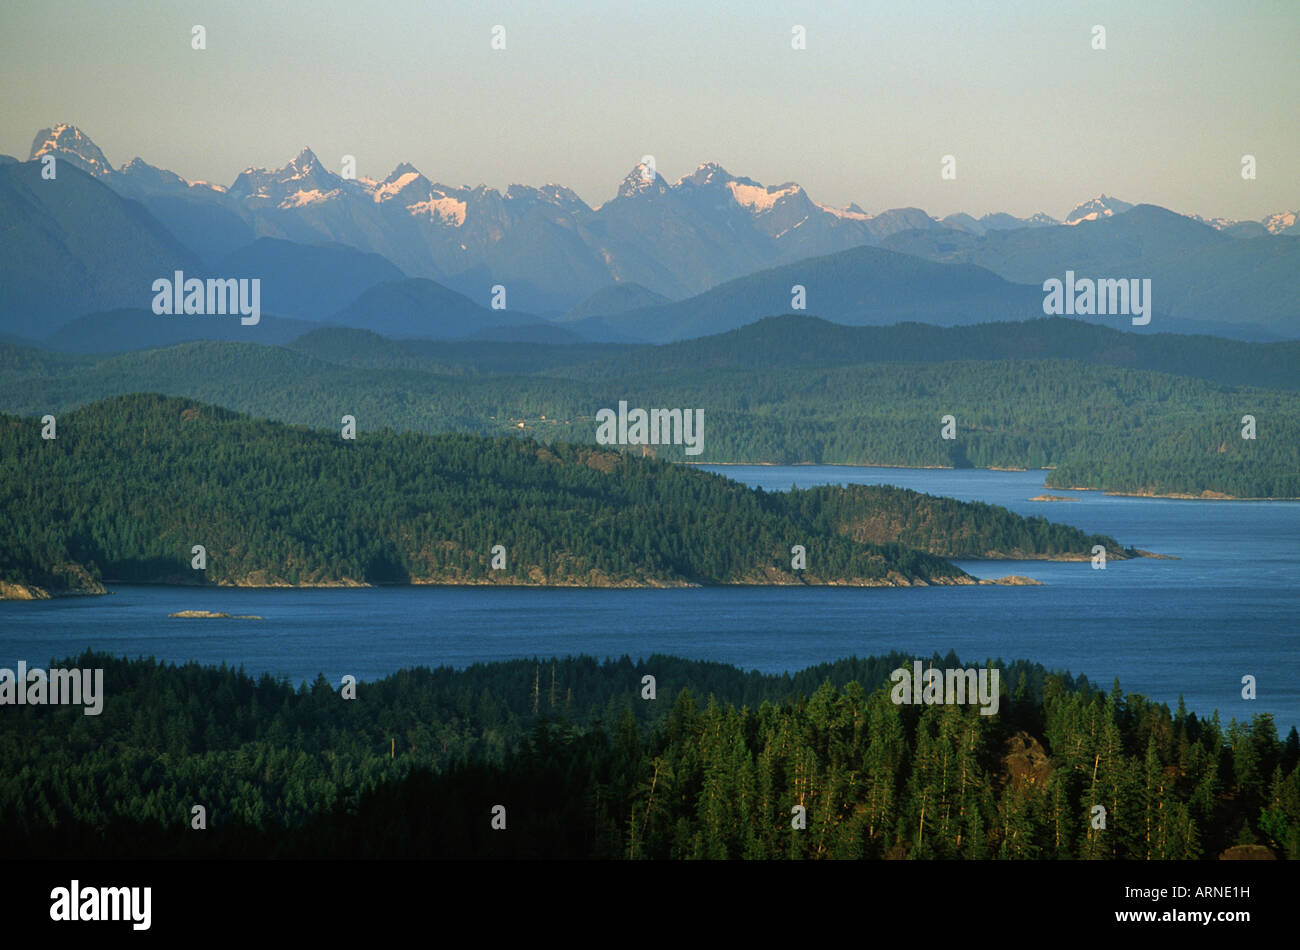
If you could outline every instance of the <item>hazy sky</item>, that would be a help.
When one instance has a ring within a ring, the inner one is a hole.
[[[767,184],[798,180],[816,200],[839,207],[855,201],[870,212],[911,204],[940,216],[957,211],[1062,214],[1097,192],[1211,216],[1253,218],[1300,205],[1300,0],[1097,0],[814,2],[671,0],[633,4],[602,0],[483,0],[471,3],[226,0],[203,2],[2,2],[0,15],[0,151],[26,159],[36,131],[57,121],[79,125],[117,167],[136,155],[185,176],[228,184],[248,165],[280,167],[307,144],[336,172],[343,153],[356,155],[358,175],[382,178],[401,160],[448,184],[566,183],[593,206],[607,200],[641,156],[650,153],[669,182],[710,160]],[[1257,156],[1258,180],[1242,181],[1241,155]],[[207,50],[191,50],[192,25],[207,27]],[[941,157],[956,156],[956,181],[941,180]],[[791,49],[793,25],[806,27],[807,49]],[[489,48],[495,24],[505,26],[506,50]],[[1106,50],[1092,50],[1093,25],[1106,27]]]

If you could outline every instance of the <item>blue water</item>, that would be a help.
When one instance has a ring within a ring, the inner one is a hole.
[[[0,603],[0,666],[42,665],[92,647],[122,655],[226,663],[302,681],[323,673],[335,683],[345,672],[369,680],[412,665],[453,665],[530,656],[676,654],[766,671],[795,670],[835,658],[899,650],[942,654],[951,649],[967,661],[1024,658],[1086,676],[1106,689],[1117,676],[1125,689],[1174,705],[1181,693],[1191,711],[1247,719],[1256,712],[1272,712],[1284,734],[1300,717],[1300,502],[1221,502],[1126,498],[1042,488],[1043,473],[806,466],[729,466],[710,469],[749,484],[774,490],[828,483],[880,483],[1004,505],[1022,514],[1038,514],[1178,559],[1113,561],[1102,571],[1085,562],[956,562],[978,578],[1022,574],[1044,581],[1044,587],[830,588],[705,588],[654,590],[519,589],[494,587],[270,590],[119,587],[110,597]],[[167,614],[184,608],[262,615],[262,620],[171,620]],[[1241,678],[1256,676],[1258,699],[1241,699]],[[1078,498],[1069,503],[1033,503],[1027,499],[1042,493]]]

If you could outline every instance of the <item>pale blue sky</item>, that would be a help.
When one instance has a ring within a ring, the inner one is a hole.
[[[637,4],[580,0],[457,3],[240,0],[10,3],[0,7],[0,150],[25,160],[36,130],[61,120],[80,126],[117,166],[136,155],[188,177],[228,184],[248,165],[279,166],[309,144],[334,171],[345,152],[357,156],[359,174],[381,178],[403,159],[449,184],[565,183],[592,205],[608,200],[637,159],[649,152],[670,182],[709,159],[768,184],[798,180],[816,200],[840,207],[854,200],[870,212],[912,204],[939,216],[957,211],[1062,214],[1097,192],[1206,215],[1251,218],[1300,206],[1300,0],[1159,0],[888,2],[715,2],[679,0]],[[1258,157],[1258,181],[1242,181],[1239,163],[1246,152]],[[190,50],[190,27],[207,27],[207,51]],[[940,180],[940,158],[957,158],[957,181]],[[506,27],[507,50],[489,49],[492,25]],[[792,25],[807,27],[807,50],[791,50]],[[1092,25],[1107,27],[1107,50],[1091,49]]]

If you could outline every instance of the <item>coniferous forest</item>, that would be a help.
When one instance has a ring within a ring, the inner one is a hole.
[[[416,668],[360,685],[353,700],[322,677],[308,687],[221,667],[175,666],[87,653],[62,665],[104,669],[109,699],[98,717],[85,717],[79,707],[17,706],[0,718],[0,843],[9,857],[475,857],[656,859],[1208,859],[1235,845],[1264,844],[1290,859],[1300,857],[1300,740],[1294,727],[1282,741],[1269,714],[1226,724],[1165,706],[1022,661],[987,663],[1001,670],[1001,708],[987,718],[973,706],[895,704],[889,695],[889,671],[912,664],[904,654],[837,661],[793,674],[765,675],[716,664],[654,655],[640,662],[573,658],[479,664],[464,670]],[[496,805],[503,806],[507,835],[491,827]],[[643,699],[645,675],[656,677],[656,698]],[[926,665],[964,666],[951,654]],[[1105,829],[1094,827],[1097,805],[1105,808]],[[204,829],[195,828],[195,805],[204,806]]]
[[[0,416],[0,507],[11,515],[0,526],[0,580],[67,590],[87,580],[242,585],[468,583],[630,586],[743,583],[834,583],[872,585],[974,582],[944,557],[1086,558],[1096,544],[1117,560],[1137,553],[1109,538],[984,504],[969,504],[888,487],[823,487],[791,493],[765,493],[712,474],[590,446],[539,444],[526,439],[363,431],[353,442],[333,433],[248,419],[230,411],[177,398],[137,395],[111,399],[62,416],[54,440],[42,440],[37,422]],[[792,571],[790,549],[802,544],[811,557],[807,570]],[[193,546],[205,549],[205,567],[193,567]],[[499,545],[504,563],[493,564],[492,550]]]
[[[0,343],[0,404],[19,414],[59,413],[114,395],[152,391],[200,400],[262,417],[323,428],[351,413],[368,428],[495,435],[521,432],[544,442],[595,443],[597,410],[627,398],[631,405],[699,407],[705,411],[707,431],[700,456],[686,456],[679,445],[646,447],[659,458],[706,463],[899,465],[913,467],[1047,468],[1046,485],[1142,494],[1223,495],[1244,498],[1300,498],[1300,405],[1293,343],[1251,344],[1169,335],[1141,339],[1065,320],[1032,321],[1027,326],[842,328],[811,318],[786,316],[699,341],[630,349],[596,345],[504,346],[485,353],[485,345],[390,340],[359,330],[317,330],[287,347],[225,342],[185,343],[147,351],[94,357],[49,354]],[[951,413],[956,437],[940,439],[940,420]],[[1244,416],[1254,419],[1255,437],[1243,438]]]

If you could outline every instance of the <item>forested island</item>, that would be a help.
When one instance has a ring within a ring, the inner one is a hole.
[[[476,664],[465,670],[416,668],[357,686],[354,700],[321,676],[310,685],[197,664],[175,666],[89,653],[51,665],[105,671],[103,713],[89,717],[77,706],[16,706],[0,717],[0,843],[10,858],[81,857],[769,859],[1213,859],[1233,846],[1254,845],[1256,855],[1300,859],[1300,740],[1294,727],[1282,742],[1270,714],[1228,724],[1151,701],[1024,661],[987,661],[1002,672],[999,713],[984,717],[974,705],[895,705],[888,675],[913,659],[901,654],[831,662],[793,674],[765,675],[721,664],[662,656],[600,661],[587,657]],[[942,668],[978,667],[951,654],[924,661]],[[658,682],[655,699],[642,699],[647,674]],[[505,828],[492,828],[495,806],[502,806]],[[1106,811],[1105,829],[1094,827],[1097,805]],[[795,806],[805,808],[804,827],[794,828]],[[204,807],[203,829],[195,828],[195,805]]]
[[[108,399],[58,417],[55,440],[42,439],[40,421],[0,415],[0,507],[10,515],[0,526],[0,581],[59,591],[112,582],[281,586],[436,583],[601,586],[672,586],[710,584],[839,584],[869,587],[975,583],[946,557],[1081,559],[1100,544],[1114,560],[1139,554],[1110,538],[983,504],[959,502],[900,489],[860,486],[767,493],[697,469],[590,446],[502,437],[361,431],[357,437],[256,419],[185,399],[142,394]],[[794,566],[793,547],[803,546],[807,567]]]
[[[893,327],[842,327],[808,316],[769,318],[730,333],[663,346],[531,345],[390,340],[362,330],[319,328],[286,347],[250,343],[197,342],[119,355],[60,355],[0,343],[0,407],[17,414],[59,413],[112,395],[158,391],[293,423],[332,428],[347,413],[364,429],[493,435],[511,433],[550,443],[594,443],[597,411],[627,398],[632,405],[700,407],[708,420],[702,455],[686,457],[675,445],[641,448],[662,458],[703,463],[835,464],[1044,469],[1046,486],[1181,497],[1300,498],[1300,383],[1294,343],[1257,344],[1170,334],[1143,336],[1061,319],[950,328],[905,324]],[[941,437],[942,418],[954,417],[953,439]],[[1251,416],[1254,438],[1242,438]]]

